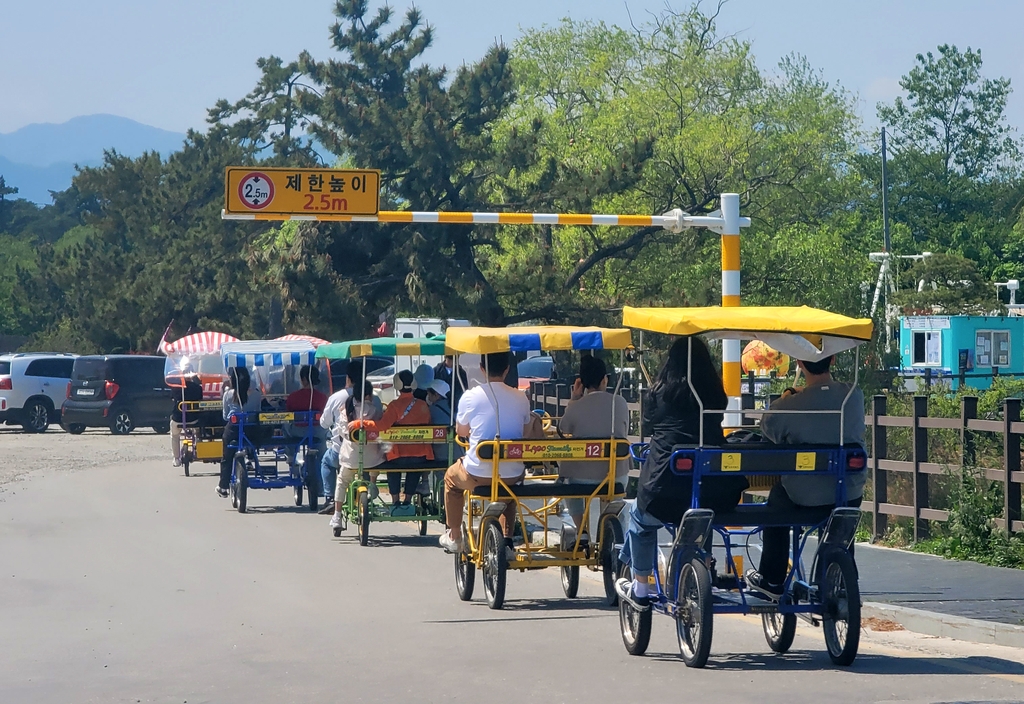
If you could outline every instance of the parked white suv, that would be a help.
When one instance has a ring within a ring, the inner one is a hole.
[[[17,353],[0,355],[0,423],[22,425],[26,432],[45,432],[49,425],[60,421],[61,408],[66,396],[76,355],[67,354]]]

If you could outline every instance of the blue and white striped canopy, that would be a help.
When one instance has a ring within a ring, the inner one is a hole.
[[[297,340],[289,341],[271,340],[273,341],[245,341],[223,344],[221,348],[222,357],[225,367],[275,367],[309,365],[315,365],[316,350],[310,342]]]

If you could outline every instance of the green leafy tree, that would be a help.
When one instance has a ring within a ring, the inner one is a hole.
[[[903,306],[907,314],[986,314],[1000,308],[993,287],[979,272],[974,262],[956,255],[946,254],[934,254],[918,261],[907,271],[905,277],[913,283],[913,287],[900,292],[897,297],[897,303]]]
[[[7,186],[4,176],[0,175],[0,228],[4,226],[6,211],[6,197],[12,195],[17,194],[19,190],[17,187]]]
[[[248,244],[268,226],[258,223],[240,223],[221,220],[224,167],[245,162],[245,150],[220,126],[205,134],[190,132],[183,149],[165,162],[154,152],[133,159],[108,151],[103,166],[83,169],[74,180],[75,187],[96,206],[85,218],[89,228],[67,233],[68,241],[38,249],[37,274],[23,273],[18,298],[43,334],[57,334],[63,339],[76,336],[103,350],[152,350],[170,319],[175,320],[180,333],[192,328],[219,328],[245,336],[262,336],[266,331],[270,294],[257,281],[247,263]]]
[[[1006,160],[1016,160],[1020,155],[1019,147],[1006,120],[1005,109],[1011,90],[1009,78],[990,79],[982,76],[981,50],[961,52],[954,44],[938,46],[938,57],[931,52],[916,55],[916,66],[900,80],[900,85],[907,93],[906,100],[898,96],[891,106],[878,105],[878,115],[882,121],[897,128],[896,142],[913,145],[919,150],[936,156],[943,176],[948,177],[955,174],[976,178],[997,173]]]
[[[935,53],[918,54],[915,65],[900,82],[907,95],[899,97],[890,105],[879,104],[877,113],[882,124],[891,125],[890,208],[893,219],[908,226],[913,239],[905,244],[904,251],[917,254],[921,249],[952,252],[976,261],[987,276],[1005,259],[1003,249],[1010,235],[1022,192],[1020,148],[1004,112],[1011,89],[1009,78],[984,78],[981,52],[942,44]],[[862,170],[876,185],[880,169],[877,154],[862,160]]]
[[[564,21],[556,27],[527,31],[513,49],[513,68],[518,84],[518,100],[501,127],[519,135],[539,123],[539,150],[533,165],[498,182],[492,200],[526,205],[532,209],[559,209],[610,212],[662,213],[676,207],[695,215],[716,210],[721,191],[740,191],[743,211],[755,219],[755,228],[744,232],[744,241],[788,236],[793,221],[816,225],[837,217],[833,233],[847,224],[845,209],[858,183],[846,167],[854,149],[857,125],[851,96],[828,83],[799,56],[783,61],[776,76],[764,75],[756,66],[749,44],[717,33],[717,11],[706,13],[696,6],[683,13],[667,12],[633,32],[599,23]],[[528,316],[613,310],[625,303],[708,304],[718,301],[719,240],[716,234],[697,229],[674,235],[658,228],[623,229],[582,227],[561,229],[529,228],[504,229],[499,240],[503,247],[487,251],[488,275],[501,290],[507,307]],[[772,278],[759,278],[768,268],[744,254],[744,288],[755,293]],[[796,289],[780,287],[771,298],[797,295]],[[846,278],[858,277],[863,267],[847,268]],[[840,249],[845,257],[853,248],[845,242]]]

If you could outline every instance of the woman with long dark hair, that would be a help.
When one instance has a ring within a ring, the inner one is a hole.
[[[223,406],[223,417],[225,424],[223,435],[222,457],[217,494],[224,499],[228,496],[232,466],[239,444],[239,425],[230,421],[233,414],[257,412],[261,410],[262,397],[258,389],[252,389],[249,370],[244,367],[230,367],[222,398]],[[259,426],[253,426],[254,430]]]
[[[653,572],[656,558],[658,529],[665,523],[678,524],[686,510],[691,508],[693,489],[692,473],[677,473],[670,466],[670,458],[676,445],[695,445],[701,442],[701,403],[705,412],[703,416],[703,445],[723,445],[722,413],[727,407],[728,397],[707,346],[700,337],[681,337],[674,342],[645,404],[644,422],[651,434],[648,457],[641,470],[636,501],[630,512],[630,519],[620,560],[631,565],[634,580],[620,579],[616,586],[620,596],[640,608],[649,607],[648,580]],[[717,512],[728,511],[736,506],[747,483],[743,477],[714,477],[702,479],[699,504]]]

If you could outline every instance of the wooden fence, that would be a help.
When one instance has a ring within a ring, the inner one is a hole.
[[[862,510],[872,513],[874,537],[879,538],[886,533],[889,515],[913,518],[913,538],[917,540],[928,537],[928,521],[948,521],[948,511],[929,507],[929,481],[931,476],[960,471],[963,465],[976,467],[976,437],[978,433],[1002,434],[1002,468],[977,468],[978,472],[990,480],[1003,483],[1003,516],[997,520],[999,527],[1013,531],[1024,531],[1021,513],[1021,485],[1024,480],[1024,474],[1021,470],[1021,436],[1024,432],[1024,423],[1020,422],[1021,399],[1009,398],[1004,401],[1003,419],[995,420],[977,418],[978,397],[963,397],[960,418],[940,418],[928,417],[927,396],[914,396],[911,417],[887,415],[887,396],[877,395],[872,398],[872,413],[865,418],[871,437],[872,455],[868,463],[872,473],[873,499],[862,504]],[[929,462],[929,432],[932,428],[956,431],[961,439],[960,464]],[[911,460],[895,460],[888,457],[888,428],[910,428]],[[889,503],[889,473],[909,474],[912,481],[912,505]]]
[[[928,417],[927,396],[914,396],[911,417],[887,415],[887,395],[873,396],[871,412],[864,418],[871,443],[870,469],[873,487],[872,500],[863,502],[862,511],[872,514],[872,531],[877,539],[885,534],[890,516],[912,518],[914,541],[929,537],[929,521],[946,522],[949,511],[929,506],[929,483],[932,476],[960,472],[963,465],[977,467],[976,440],[978,432],[1002,435],[1002,468],[977,468],[986,478],[1003,484],[1003,517],[997,520],[999,527],[1011,531],[1024,531],[1022,516],[1022,487],[1024,476],[1021,465],[1021,437],[1024,433],[1024,424],[1021,420],[1021,399],[1009,398],[1004,401],[1002,419],[978,419],[978,397],[963,397],[959,419]],[[553,418],[560,418],[569,400],[571,388],[565,383],[534,382],[529,389],[533,408],[546,410]],[[929,460],[929,431],[934,429],[950,430],[958,434],[961,442],[959,463],[935,462]],[[908,428],[910,436],[910,460],[901,460],[889,458],[888,428]],[[911,483],[910,503],[902,504],[890,502],[889,474],[909,475]],[[631,441],[643,440],[643,429],[638,421],[642,407],[637,393],[629,405],[631,420]]]

